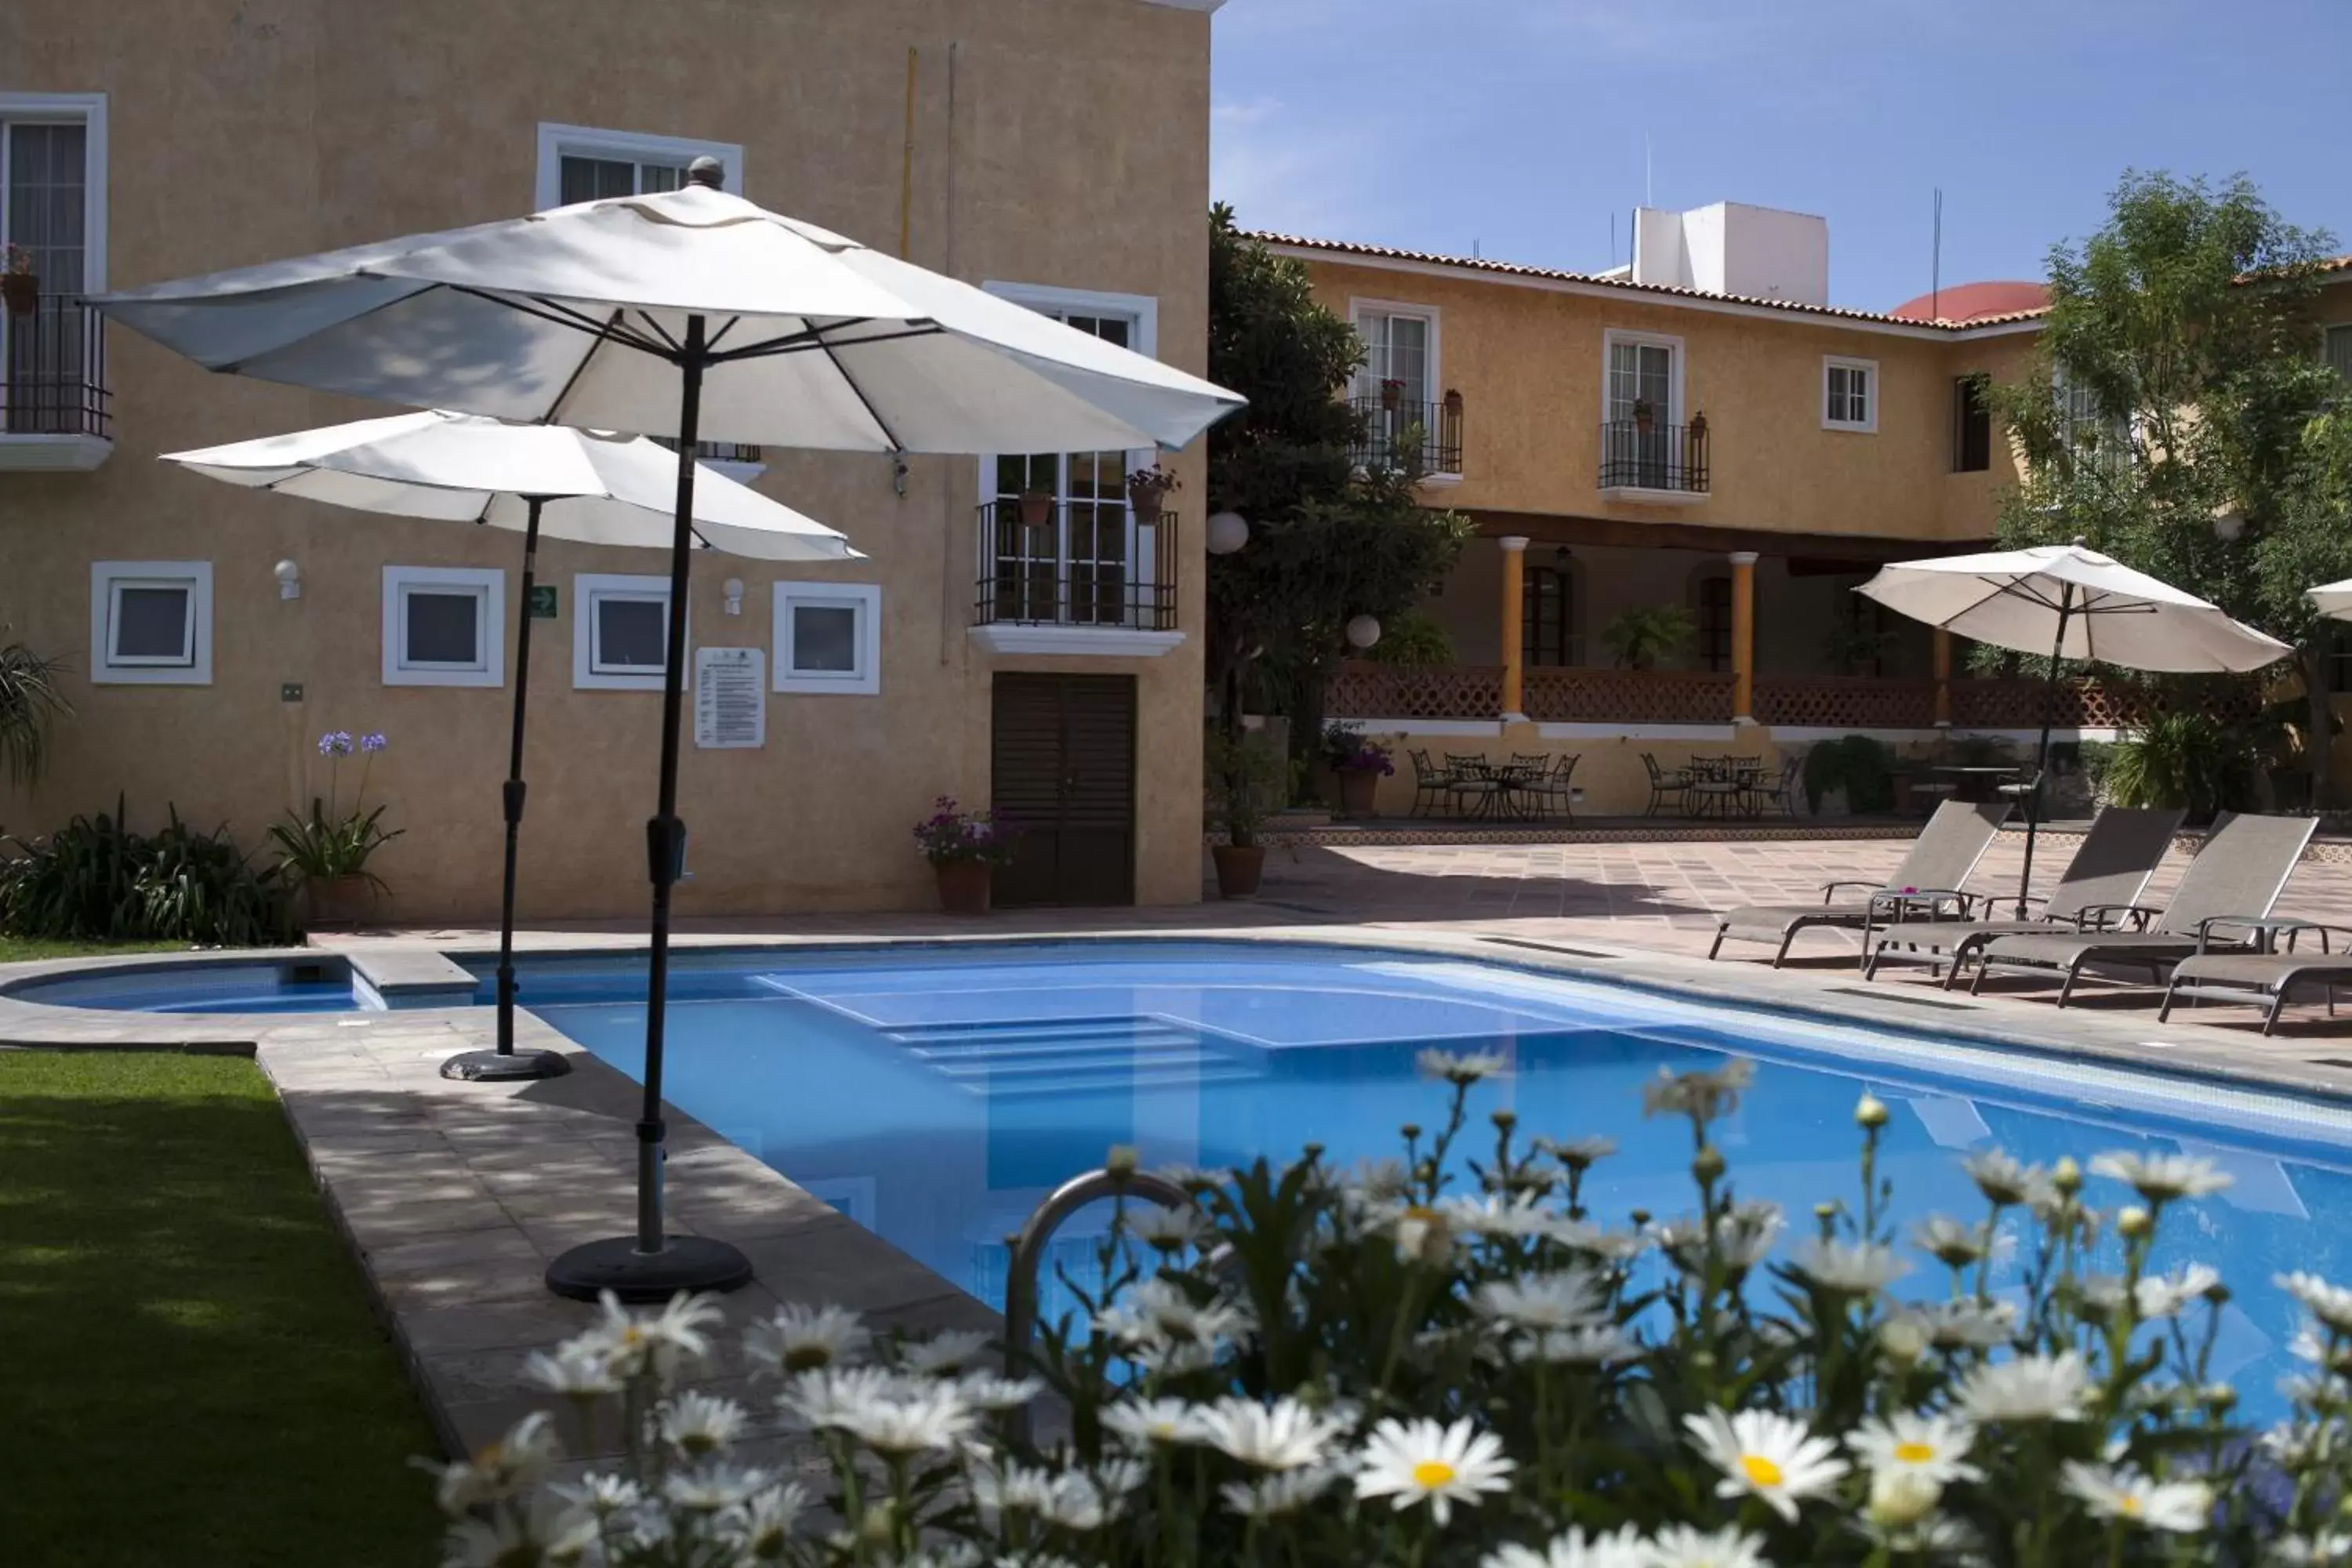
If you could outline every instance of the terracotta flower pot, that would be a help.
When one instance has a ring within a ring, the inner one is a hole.
[[[1031,490],[1020,493],[1018,504],[1020,519],[1024,527],[1034,529],[1046,526],[1051,521],[1053,496],[1050,491]]]
[[[934,868],[942,910],[952,914],[984,914],[990,911],[992,888],[992,868],[983,861],[971,860],[937,862]]]
[[[1260,886],[1265,853],[1262,846],[1219,845],[1212,847],[1220,897],[1228,900],[1255,897]]]
[[[1384,383],[1381,389],[1381,399],[1383,409],[1389,411],[1394,411],[1400,406],[1402,388],[1396,384]]]
[[[312,929],[356,929],[373,914],[376,889],[364,875],[348,875],[304,881],[303,888],[307,925]]]
[[[1367,769],[1348,769],[1339,772],[1341,809],[1344,816],[1353,818],[1368,818],[1376,815],[1375,803],[1380,773]]]
[[[1129,494],[1130,507],[1135,522],[1139,526],[1154,526],[1159,522],[1164,510],[1162,495],[1157,489],[1131,489]]]
[[[31,315],[37,308],[39,292],[39,281],[37,275],[26,272],[0,272],[0,300],[4,300],[8,314],[20,317]]]

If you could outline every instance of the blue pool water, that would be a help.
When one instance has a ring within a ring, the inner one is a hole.
[[[383,1005],[357,990],[347,966],[339,962],[278,961],[269,963],[177,964],[148,970],[108,970],[56,976],[16,987],[10,994],[43,1005],[178,1014],[241,1014],[345,1012]]]
[[[1473,1090],[1474,1144],[1486,1142],[1486,1113],[1509,1106],[1528,1134],[1609,1133],[1622,1150],[1597,1169],[1591,1201],[1609,1219],[1638,1207],[1666,1216],[1691,1207],[1686,1125],[1640,1119],[1639,1087],[1661,1068],[1701,1068],[1737,1054],[1759,1062],[1757,1088],[1720,1138],[1743,1195],[1779,1201],[1801,1228],[1817,1201],[1856,1198],[1853,1106],[1865,1086],[1894,1108],[1884,1159],[1903,1222],[1938,1210],[1975,1219],[1983,1205],[1959,1166],[1968,1151],[1999,1145],[2031,1162],[2139,1147],[2209,1155],[2237,1177],[2231,1190],[2170,1215],[2158,1264],[2212,1263],[2233,1286],[2214,1370],[2237,1381],[2255,1415],[2273,1407],[2297,1314],[2270,1278],[2293,1268],[2352,1278],[2352,1109],[1774,1014],[1711,1006],[1486,964],[1325,948],[1118,943],[689,960],[671,1015],[666,1089],[674,1102],[977,1296],[1002,1305],[1007,1236],[1055,1184],[1126,1142],[1147,1163],[1224,1166],[1320,1142],[1340,1162],[1396,1152],[1400,1124],[1437,1121],[1444,1089],[1416,1079],[1412,1058],[1426,1045],[1502,1052],[1510,1072]],[[642,1068],[643,979],[586,963],[533,966],[524,985],[534,1011],[602,1058],[633,1076]],[[1065,1228],[1062,1256],[1084,1279],[1090,1257],[1083,1224]],[[1942,1271],[1925,1258],[1906,1288],[1938,1294]],[[2091,1196],[2112,1206],[2126,1190],[2095,1178]],[[1997,1288],[2017,1288],[2014,1263],[1996,1274]]]

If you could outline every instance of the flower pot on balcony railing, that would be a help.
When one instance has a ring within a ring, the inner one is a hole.
[[[1031,489],[1021,492],[1018,499],[1019,516],[1023,526],[1033,529],[1044,527],[1050,521],[1054,499],[1053,491],[1041,489]]]
[[[1650,432],[1654,423],[1655,410],[1653,403],[1646,399],[1636,399],[1632,405],[1631,413],[1637,431],[1644,435]]]
[[[1381,405],[1384,410],[1393,412],[1400,406],[1404,383],[1398,379],[1383,379],[1380,384],[1380,394]]]
[[[1445,415],[1454,417],[1460,416],[1464,408],[1464,398],[1458,389],[1448,389],[1444,395],[1443,405]]]
[[[33,269],[30,253],[22,247],[9,244],[0,255],[0,302],[4,302],[7,314],[17,317],[29,316],[36,310],[39,295],[39,279]]]
[[[1127,476],[1126,488],[1134,519],[1139,525],[1150,526],[1158,522],[1164,510],[1166,495],[1181,487],[1177,475],[1157,467],[1135,470]]]

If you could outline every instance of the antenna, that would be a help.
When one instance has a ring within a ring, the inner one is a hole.
[[[1472,250],[1473,259],[1481,259],[1481,241],[1474,237]]]
[[[1931,258],[1931,319],[1940,320],[1940,255],[1943,202],[1943,194],[1939,187],[1935,187],[1933,202],[1933,246]]]
[[[1613,268],[1616,265],[1615,247],[1616,241],[1616,226],[1612,209],[1610,214],[1610,236],[1608,258],[1610,268]]]

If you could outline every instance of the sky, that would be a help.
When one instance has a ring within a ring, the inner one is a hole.
[[[2289,222],[2334,233],[2336,252],[2352,250],[2352,0],[1230,0],[1214,17],[1212,189],[1249,226],[1574,269],[1598,269],[1625,258],[1629,209],[1647,204],[1679,210],[1726,199],[1820,215],[1829,221],[1832,302],[1882,310],[1929,289],[1935,189],[1943,189],[1942,282],[2042,276],[2050,245],[2094,231],[2119,174],[2128,167],[2222,178],[2243,171]]]

